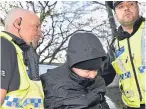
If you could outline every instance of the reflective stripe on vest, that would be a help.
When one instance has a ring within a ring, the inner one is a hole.
[[[14,98],[10,96],[7,96],[5,99],[5,103],[4,101],[3,105],[14,108],[18,108],[27,106],[28,104],[32,104],[33,107],[36,108],[40,107],[41,103],[42,105],[42,100],[39,98],[29,98],[25,99],[25,100],[22,105],[20,105],[20,101],[24,98]]]

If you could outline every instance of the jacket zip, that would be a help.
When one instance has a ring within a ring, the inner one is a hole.
[[[130,59],[131,64],[133,71],[136,83],[138,91],[140,97],[140,101],[142,101],[142,95],[140,89],[139,82],[138,84],[138,79],[136,73],[135,67],[133,62],[133,58],[131,52],[130,42],[129,38],[127,38],[128,48]]]

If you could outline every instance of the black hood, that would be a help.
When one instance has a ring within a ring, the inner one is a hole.
[[[70,68],[74,65],[81,62],[88,60],[99,58],[101,57],[104,60],[106,58],[106,54],[100,41],[94,34],[90,33],[75,33],[71,38],[69,42],[67,53],[67,62]]]

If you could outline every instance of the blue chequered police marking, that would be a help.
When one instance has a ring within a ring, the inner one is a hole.
[[[23,106],[27,105],[28,104],[32,104],[35,108],[39,107],[39,106],[42,102],[41,103],[41,99],[37,99],[31,98],[30,99],[26,99],[23,104]]]
[[[6,95],[5,100],[8,100],[9,96],[7,96]]]
[[[4,105],[10,107],[14,107],[18,108],[19,107],[19,103],[21,99],[20,98],[18,99],[19,98],[14,98],[7,96],[5,98]]]
[[[145,69],[146,71],[146,66],[140,66],[138,69],[140,73],[144,73]]]
[[[120,79],[123,80],[131,77],[131,76],[130,72],[126,72],[126,73],[120,75]]]
[[[29,104],[31,104],[35,107],[33,108],[37,108],[42,104],[42,100],[39,98],[27,98],[23,103],[21,106],[19,104],[21,100],[21,98],[15,98],[8,96],[6,96],[4,103],[5,106],[12,107],[17,107],[15,108],[23,107]]]
[[[117,58],[123,53],[124,53],[125,50],[123,45],[122,47],[115,51],[115,57]]]

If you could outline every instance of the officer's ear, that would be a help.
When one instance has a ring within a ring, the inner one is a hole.
[[[114,19],[119,22],[116,23],[120,23],[117,15],[115,11],[114,13]]]
[[[22,18],[21,17],[17,18],[13,23],[13,25],[16,29],[20,30],[21,28],[21,26]]]
[[[114,12],[114,16],[117,21],[117,15],[115,11]]]

